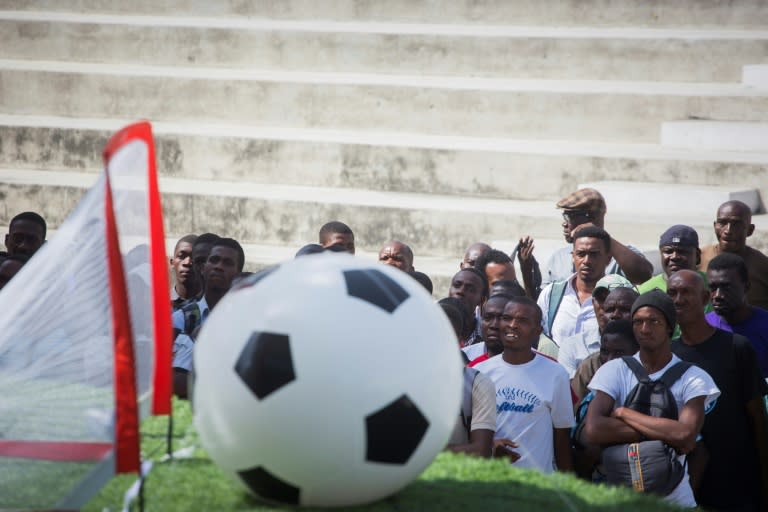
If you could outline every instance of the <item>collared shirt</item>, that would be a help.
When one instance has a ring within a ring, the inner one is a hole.
[[[600,350],[600,339],[599,332],[590,331],[588,332],[581,332],[562,341],[558,355],[558,361],[568,372],[569,378],[573,379],[577,369],[583,360]]]
[[[575,288],[576,274],[574,273],[569,277],[563,298],[555,315],[550,337],[558,345],[562,345],[563,340],[576,334],[584,332],[589,335],[590,332],[597,333],[598,327],[591,296],[580,304],[577,292]],[[542,326],[548,326],[549,303],[553,284],[548,284],[540,295],[537,302],[542,311]]]
[[[170,294],[172,310],[175,311],[181,308],[187,300],[179,295],[175,288],[175,285],[171,287]]]
[[[203,324],[209,315],[210,310],[204,296],[197,301],[193,301],[186,304],[180,309],[173,312],[172,319],[173,328],[181,332],[174,338],[173,349],[173,360],[172,364],[173,368],[181,368],[190,371],[192,367],[192,359],[194,340],[191,335],[195,328]],[[193,315],[193,320],[192,325],[187,326],[189,333],[185,329],[185,312],[187,312],[192,308],[197,308],[199,314]]]
[[[205,296],[202,296],[198,301],[190,303],[182,308],[173,312],[172,317],[172,324],[173,328],[178,330],[181,332],[185,332],[185,317],[184,312],[186,307],[197,307],[199,311],[199,319],[201,320],[195,322],[195,325],[190,326],[190,332],[186,332],[186,334],[191,334],[191,331],[206,320],[210,311],[206,301]]]

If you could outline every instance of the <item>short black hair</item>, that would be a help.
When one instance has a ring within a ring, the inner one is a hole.
[[[26,211],[16,215],[17,216],[13,217],[9,225],[9,229],[12,228],[13,224],[18,221],[29,221],[38,224],[42,229],[42,237],[44,241],[47,233],[47,225],[45,221],[42,216],[35,212],[30,211]]]
[[[511,257],[504,252],[497,249],[490,249],[479,256],[475,262],[474,267],[484,273],[488,264],[491,263],[502,264],[513,263]]]
[[[496,281],[490,288],[490,298],[499,295],[522,296],[527,296],[524,287],[516,280],[505,280]],[[497,292],[493,290],[497,288]]]
[[[322,226],[319,232],[318,236],[320,244],[323,244],[327,239],[330,234],[336,233],[354,235],[354,234],[350,227],[344,223],[339,221],[330,221]]]
[[[433,293],[433,285],[432,281],[427,274],[415,270],[407,273],[412,277],[418,282],[431,294]]]
[[[213,245],[221,238],[219,235],[212,233],[203,233],[197,237],[196,241],[193,243],[193,247],[196,245],[205,243]]]
[[[631,342],[632,346],[639,349],[639,345],[635,337],[631,321],[626,319],[610,320],[606,325],[601,336],[601,342],[605,335],[611,334],[618,335]]]
[[[221,246],[230,248],[236,251],[238,255],[238,259],[237,263],[238,267],[238,272],[242,272],[244,265],[244,252],[242,246],[235,240],[231,238],[226,238],[218,237],[217,236],[218,240],[212,244],[212,248],[214,247]]]
[[[744,260],[742,257],[736,254],[732,253],[723,252],[708,262],[707,270],[724,270],[737,269],[739,276],[745,285],[749,280],[748,269]]]
[[[322,246],[318,244],[311,243],[305,245],[298,250],[295,254],[295,258],[302,256],[320,253],[325,252]]]
[[[507,304],[514,303],[528,306],[532,308],[536,311],[535,318],[536,322],[540,324],[542,320],[542,313],[541,309],[536,302],[526,296],[515,296],[510,298]]]
[[[323,249],[324,251],[341,253],[342,252],[347,252],[347,248],[343,245],[339,243],[335,243],[328,246]]]
[[[573,236],[573,242],[580,238],[597,238],[603,240],[607,252],[610,252],[611,248],[611,236],[602,228],[595,226],[589,226],[583,228],[577,229]]]
[[[445,305],[449,305],[457,309],[461,312],[462,316],[462,331],[465,326],[473,321],[474,311],[470,311],[468,307],[464,303],[461,299],[454,297],[446,297],[439,300],[438,303],[441,306]]]
[[[196,242],[198,238],[198,236],[194,234],[189,234],[180,238],[176,243],[174,247],[174,254],[178,249],[179,245],[183,243],[188,243],[193,246]]]
[[[477,276],[480,280],[483,287],[482,298],[487,299],[489,294],[489,286],[487,278],[484,273],[479,270],[475,267],[468,267],[458,271],[453,277],[451,282],[455,276],[463,272],[468,272],[472,273]]]
[[[488,300],[500,298],[500,299],[504,299],[508,301],[515,297],[519,297],[516,295],[504,292],[500,292],[492,295]]]

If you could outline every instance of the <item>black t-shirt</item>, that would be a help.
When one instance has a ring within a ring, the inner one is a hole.
[[[747,415],[746,404],[753,398],[762,396],[768,392],[768,388],[760,373],[755,353],[749,341],[743,336],[717,329],[712,336],[700,344],[693,346],[685,345],[679,337],[672,340],[672,351],[683,360],[693,363],[705,370],[713,379],[721,393],[714,408],[707,415],[701,432],[704,443],[709,451],[710,457],[699,492],[700,505],[712,507],[730,507],[757,502],[759,494],[759,469],[753,431]]]

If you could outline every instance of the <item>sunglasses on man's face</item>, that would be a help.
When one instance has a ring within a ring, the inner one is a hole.
[[[588,220],[592,218],[591,212],[583,211],[573,211],[569,212],[563,212],[562,216],[565,221],[570,223],[579,220]]]

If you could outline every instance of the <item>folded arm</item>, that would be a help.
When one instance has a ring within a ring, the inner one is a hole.
[[[589,405],[584,427],[584,435],[587,443],[597,445],[607,445],[631,443],[642,440],[642,434],[620,419],[611,416],[615,401],[611,396],[602,391],[597,391],[596,395]]]
[[[700,431],[704,421],[704,404],[705,396],[699,396],[688,401],[683,407],[678,416],[678,420],[652,417],[624,407],[617,408],[612,415],[640,433],[647,438],[664,441],[681,453],[689,453],[695,448],[697,435]]]

